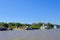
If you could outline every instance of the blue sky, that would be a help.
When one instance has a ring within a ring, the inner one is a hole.
[[[60,0],[0,0],[0,22],[14,22],[27,23],[34,23],[41,22],[48,23],[48,22],[56,24],[60,24]]]

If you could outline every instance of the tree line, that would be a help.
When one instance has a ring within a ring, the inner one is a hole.
[[[60,28],[60,25],[55,24],[47,23],[42,23],[42,22],[29,24],[25,24],[14,22],[4,23],[6,22],[0,22],[0,28],[8,28],[12,29],[17,28],[23,29],[27,26],[31,27],[29,28],[40,29],[40,28],[43,24],[48,27],[46,28],[48,29],[52,29],[54,26],[55,25],[59,28]]]

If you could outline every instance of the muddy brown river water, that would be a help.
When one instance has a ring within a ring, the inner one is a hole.
[[[60,40],[60,29],[52,29],[50,30],[19,30],[7,31],[0,31],[0,40]]]

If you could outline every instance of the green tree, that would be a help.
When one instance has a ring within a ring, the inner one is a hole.
[[[22,24],[20,28],[23,29],[25,29],[26,25],[27,24]]]
[[[10,22],[9,24],[8,22],[8,27],[11,29],[16,28],[15,23],[14,22]]]
[[[34,29],[39,29],[40,28],[38,24],[34,23],[32,23],[30,27]]]
[[[36,24],[38,25],[37,26],[40,28],[44,23],[40,22]]]
[[[8,28],[8,24],[6,23],[5,22],[3,26],[6,28]]]
[[[49,23],[47,23],[47,29],[51,29],[55,26],[53,24]]]
[[[15,23],[15,25],[17,28],[21,27],[22,24],[19,23]]]

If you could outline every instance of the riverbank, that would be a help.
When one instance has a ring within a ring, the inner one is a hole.
[[[24,30],[26,29],[15,28],[12,30]]]

